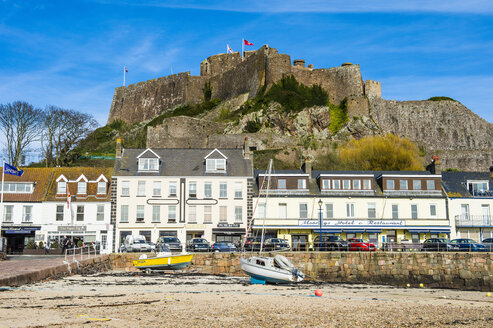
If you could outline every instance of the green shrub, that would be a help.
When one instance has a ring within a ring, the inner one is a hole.
[[[29,249],[34,249],[35,247],[34,243],[33,241],[29,241],[26,245],[26,248]]]
[[[51,243],[51,248],[54,249],[58,249],[59,247],[58,241],[53,241],[55,242]]]
[[[347,109],[346,104],[343,100],[339,106],[334,105],[329,103],[330,119],[329,129],[332,134],[336,134],[349,119],[347,113]]]
[[[254,133],[259,131],[262,127],[262,124],[257,120],[250,120],[248,121],[247,121],[245,126],[244,128],[244,132],[250,133]]]
[[[447,100],[452,101],[457,101],[453,99],[452,98],[444,96],[434,96],[436,97],[432,97],[427,100],[430,101],[443,101]]]
[[[211,81],[209,81],[204,84],[204,88],[202,89],[204,97],[204,101],[206,102],[209,102],[211,100],[212,94],[212,88],[210,82]]]
[[[44,244],[43,241],[39,241],[38,246],[39,249],[43,249],[44,248]]]

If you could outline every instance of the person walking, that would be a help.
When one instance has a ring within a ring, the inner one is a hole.
[[[48,254],[49,254],[49,246],[47,242],[45,240],[44,245],[45,255]]]
[[[64,255],[66,250],[70,248],[70,239],[66,236],[65,235],[62,243],[63,243],[62,251],[62,255]]]

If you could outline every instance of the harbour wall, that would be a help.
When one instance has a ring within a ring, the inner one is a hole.
[[[307,280],[340,283],[351,283],[382,284],[398,286],[418,286],[422,283],[425,287],[434,288],[450,288],[464,290],[470,290],[489,291],[493,290],[493,253],[429,253],[383,252],[368,253],[356,252],[291,252],[282,254],[290,260],[307,275]],[[187,270],[200,273],[239,276],[246,276],[240,269],[239,261],[240,253],[199,253],[194,256],[192,263]],[[110,259],[113,269],[120,270],[134,271],[132,260],[137,258],[139,253],[111,254]],[[265,253],[268,257],[276,254]]]

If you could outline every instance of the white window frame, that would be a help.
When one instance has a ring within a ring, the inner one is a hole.
[[[66,194],[67,192],[67,182],[65,181],[59,181],[57,184],[57,194]]]
[[[210,172],[225,171],[226,169],[226,159],[206,159],[206,172]]]
[[[59,222],[64,220],[64,211],[65,205],[56,205],[56,211],[55,220]],[[61,212],[60,210],[61,208]]]
[[[189,181],[188,188],[188,197],[191,198],[196,198],[197,196],[197,182],[195,181]]]
[[[243,221],[243,207],[241,206],[235,206],[235,223],[242,223]]]
[[[409,189],[408,180],[406,179],[399,179],[399,189],[402,190],[407,190]]]
[[[353,203],[346,203],[346,217],[349,218],[354,218],[355,216],[355,204]]]
[[[122,180],[121,191],[121,196],[127,197],[125,196],[130,196],[130,181],[126,180],[124,180],[123,182]]]
[[[87,182],[83,181],[79,181],[77,184],[77,194],[87,194]]]
[[[286,179],[277,179],[277,189],[280,190],[285,190],[286,188]]]
[[[219,198],[226,198],[228,197],[227,190],[227,182],[220,182],[220,191]]]
[[[429,205],[430,215],[431,218],[436,218],[437,216],[437,204],[434,203]],[[433,213],[434,211],[434,215]]]
[[[204,207],[204,223],[212,223],[212,206],[207,205],[205,206]]]
[[[136,208],[136,222],[144,222],[145,220],[145,206],[143,205],[137,205]]]
[[[204,198],[212,198],[212,182],[205,182],[204,185]]]
[[[257,207],[257,212],[255,217],[258,218],[262,218],[262,219],[266,218],[266,204],[264,203],[259,203]]]
[[[81,222],[83,222],[85,218],[85,206],[83,205],[77,205],[76,212],[76,221]]]
[[[234,197],[235,199],[239,199],[243,198],[243,183],[241,182],[235,182],[235,193]]]
[[[386,190],[395,190],[395,180],[393,179],[387,179],[386,182]]]
[[[159,159],[157,158],[139,158],[138,163],[138,171],[158,171],[159,169]]]
[[[392,204],[391,207],[392,215],[392,219],[399,219],[399,205],[397,204]]]
[[[144,180],[140,180],[138,181],[137,190],[137,196],[140,197],[145,197],[146,193],[146,181]]]
[[[190,205],[188,208],[188,221],[191,223],[196,223],[197,221],[197,206],[193,205]]]
[[[436,184],[435,180],[428,179],[430,180],[426,180],[426,186],[427,190],[435,190],[436,186]],[[432,188],[430,188],[430,185],[433,184]]]
[[[219,206],[219,222],[223,222],[221,223],[227,222],[227,206]]]
[[[14,205],[4,205],[4,215],[3,222],[12,222],[13,220]]]
[[[416,204],[411,204],[411,219],[417,219],[419,218],[418,213],[418,205]],[[414,214],[415,212],[415,216]]]
[[[368,203],[368,219],[376,219],[376,203]],[[371,214],[372,213],[374,214]]]
[[[161,208],[161,206],[159,205],[153,205],[152,208],[152,223],[158,223],[160,222],[161,212],[160,214]]]
[[[175,181],[170,181],[169,183],[168,190],[169,192],[169,196],[176,196],[177,194],[177,182]]]
[[[106,182],[102,181],[104,182],[98,182],[97,187],[97,194],[102,195],[102,194],[106,194],[106,189],[107,187]]]
[[[422,180],[416,179],[414,179],[413,182],[413,190],[422,190]]]
[[[330,180],[328,179],[323,179],[322,182],[322,189],[328,190],[332,189],[330,187]]]
[[[333,179],[332,182],[332,188],[335,190],[341,190],[341,181],[338,179]]]
[[[349,179],[345,179],[341,180],[343,181],[343,190],[351,190],[351,180]]]
[[[128,223],[129,211],[129,205],[121,205],[120,210],[120,222],[123,223]]]
[[[177,220],[177,216],[176,205],[168,205],[168,222],[176,222]]]
[[[287,203],[279,203],[278,206],[278,213],[279,219],[286,219],[287,217]]]
[[[371,179],[363,179],[363,190],[371,190],[371,186],[372,184]]]
[[[97,221],[104,221],[104,217],[105,215],[104,211],[105,207],[104,204],[97,204],[96,222]]]
[[[160,197],[161,195],[161,181],[153,181],[153,192],[152,196],[155,197]]]
[[[308,204],[306,203],[300,203],[299,206],[299,218],[302,219],[307,219],[308,217]]]
[[[298,179],[297,182],[298,188],[299,190],[304,189],[306,189],[306,179]]]
[[[333,219],[334,217],[334,208],[333,203],[326,203],[325,206],[325,218],[329,219]]]
[[[33,211],[33,206],[31,205],[24,205],[23,207],[23,211],[22,222],[32,222],[33,218],[32,216],[33,214],[32,209]]]
[[[353,182],[353,190],[361,190],[361,180],[357,179],[354,179]]]

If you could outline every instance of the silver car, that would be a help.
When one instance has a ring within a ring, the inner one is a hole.
[[[490,251],[489,252],[493,251],[493,238],[487,238],[482,241],[482,244],[486,247],[486,251]]]

